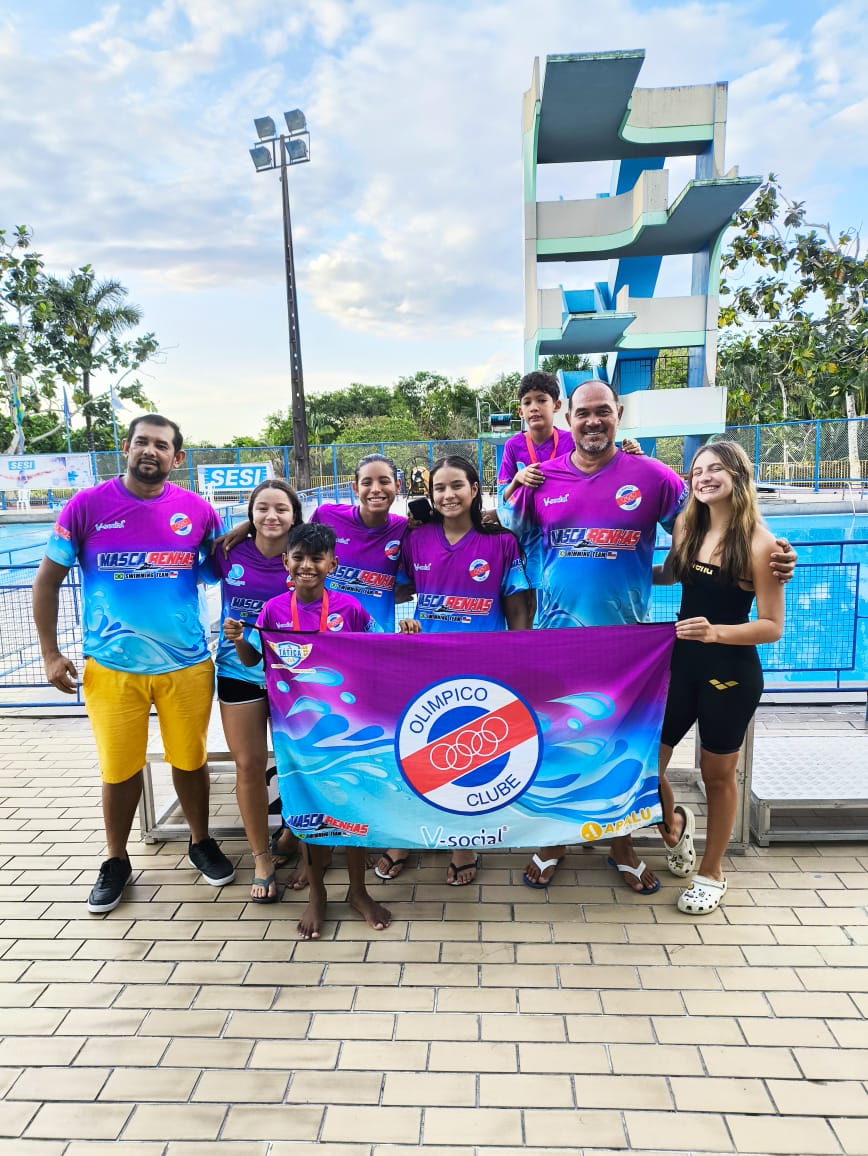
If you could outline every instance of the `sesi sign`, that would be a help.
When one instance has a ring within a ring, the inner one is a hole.
[[[201,490],[211,487],[215,489],[244,490],[252,490],[261,483],[273,477],[273,470],[271,462],[263,462],[240,465],[233,464],[215,465],[197,465],[198,483]]]

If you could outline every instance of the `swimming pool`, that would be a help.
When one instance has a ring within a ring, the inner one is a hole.
[[[783,637],[776,643],[759,647],[767,691],[841,690],[849,692],[868,688],[868,515],[847,513],[812,514],[767,512],[766,521],[775,536],[786,536],[798,549],[799,563],[786,595],[786,618]],[[670,621],[675,617],[680,599],[679,587],[661,587],[653,591],[650,615],[653,621]],[[654,561],[663,561],[669,538],[660,534]]]
[[[23,566],[38,563],[43,555],[44,547],[53,526],[53,521],[42,521],[38,522],[14,523],[0,523],[0,567]]]
[[[868,687],[868,515],[856,513],[801,514],[788,512],[784,514],[768,513],[767,522],[776,535],[785,535],[797,546],[800,561],[787,593],[787,617],[784,635],[780,642],[760,648],[768,690],[854,690]],[[38,565],[53,522],[0,523],[0,582],[29,583],[31,571],[18,569]],[[674,621],[680,596],[679,587],[655,588],[649,614],[653,621]],[[660,532],[655,561],[662,561],[669,537]]]

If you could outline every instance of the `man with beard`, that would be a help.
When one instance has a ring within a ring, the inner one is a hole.
[[[651,592],[653,553],[658,523],[669,530],[689,494],[684,481],[662,462],[645,456],[630,456],[617,449],[614,439],[623,410],[610,384],[591,380],[576,388],[569,399],[568,418],[574,446],[572,453],[541,464],[543,483],[536,488],[518,487],[511,522],[526,552],[528,580],[537,593],[538,608],[535,626],[544,628],[627,625],[645,621]],[[660,886],[652,871],[639,858],[629,835],[612,841],[610,857],[630,888],[642,894],[654,893]],[[547,888],[567,850],[565,846],[547,847],[532,856],[523,875],[529,887]],[[779,552],[770,554],[769,565],[780,581],[790,580],[797,556],[787,541],[778,539]]]
[[[171,763],[174,788],[190,828],[189,861],[213,887],[232,882],[235,869],[209,834],[209,779],[206,738],[215,678],[198,605],[199,564],[222,529],[216,512],[203,498],[168,482],[169,475],[185,458],[179,426],[158,414],[135,417],[122,446],[127,460],[126,474],[76,494],[61,510],[33,585],[33,612],[49,683],[62,692],[73,693],[79,675],[73,663],[59,649],[57,631],[60,585],[77,559],[82,573],[83,683],[85,703],[95,736],[102,781],[102,803],[108,853],[87,902],[92,913],[111,912],[120,902],[132,871],[126,847],[141,794],[151,704],[156,707],[167,760]]]

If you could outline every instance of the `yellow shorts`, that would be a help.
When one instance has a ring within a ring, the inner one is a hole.
[[[177,769],[193,771],[204,765],[207,757],[207,733],[214,691],[214,666],[210,658],[194,666],[162,674],[152,675],[121,672],[104,667],[91,658],[86,658],[82,683],[86,708],[95,737],[102,780],[108,783],[119,783],[129,780],[142,769],[146,761],[149,713],[152,702],[156,708],[167,761]]]

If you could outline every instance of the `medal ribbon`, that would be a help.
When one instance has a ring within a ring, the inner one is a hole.
[[[526,429],[525,437],[528,454],[532,463],[537,464],[538,458],[535,446],[528,431]],[[553,445],[549,460],[556,458],[559,442],[559,431],[557,427],[553,427]]]
[[[325,632],[327,628],[328,612],[328,592],[325,588],[323,591],[322,604],[318,632]],[[291,598],[291,617],[293,630],[300,631],[297,599],[297,595],[294,589]]]

